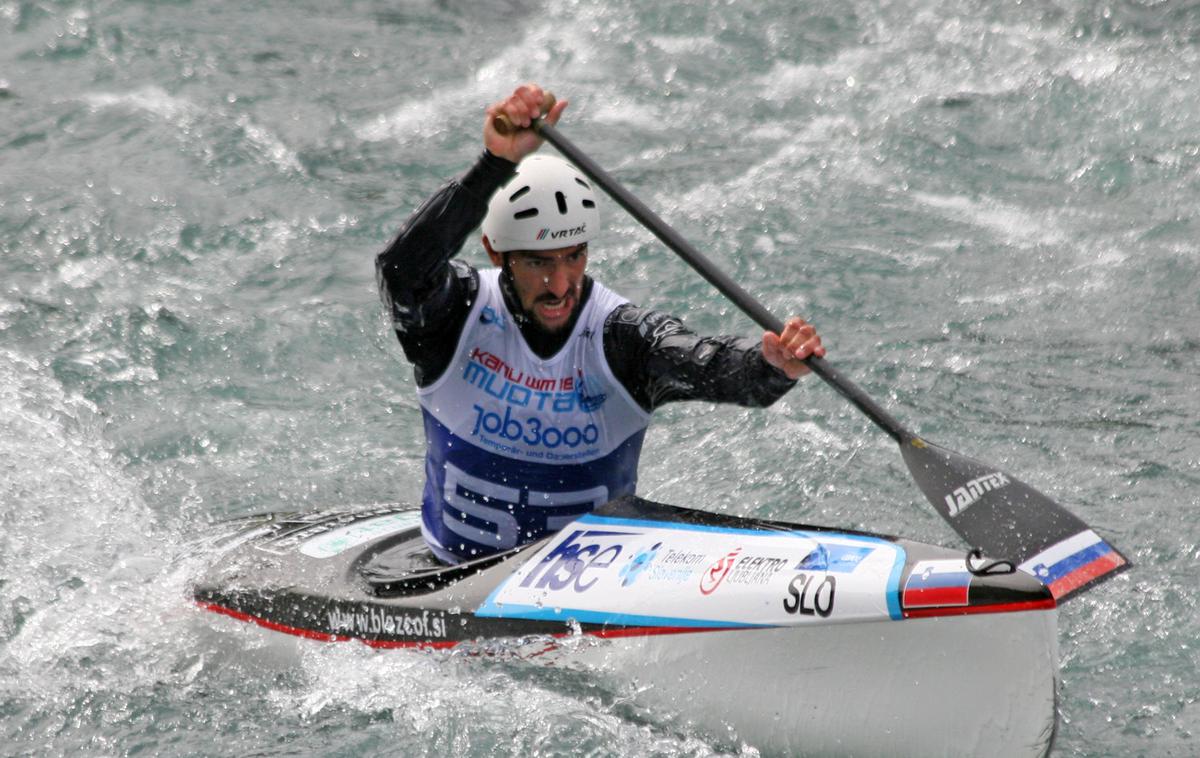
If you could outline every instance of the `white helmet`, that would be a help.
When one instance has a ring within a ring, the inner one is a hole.
[[[561,158],[547,155],[535,155],[526,158],[519,164],[516,175],[492,196],[481,229],[496,252],[520,250],[551,250],[587,242],[598,233],[599,217],[591,184],[576,168]]]

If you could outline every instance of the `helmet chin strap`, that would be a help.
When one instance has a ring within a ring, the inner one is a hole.
[[[502,293],[511,314],[516,322],[523,327],[533,327],[539,331],[543,331],[534,319],[525,310],[518,295],[511,267],[511,253],[506,251],[501,253],[502,261],[500,281]]]

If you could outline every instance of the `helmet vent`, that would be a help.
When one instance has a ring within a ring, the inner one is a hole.
[[[556,250],[567,244],[584,244],[593,239],[600,227],[598,208],[606,202],[599,198],[595,182],[565,160],[553,155],[530,155],[520,162],[510,179],[495,191],[487,201],[487,213],[482,222],[482,232],[496,252]]]

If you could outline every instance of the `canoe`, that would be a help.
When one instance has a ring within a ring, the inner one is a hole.
[[[302,514],[277,514],[247,519],[221,544],[221,558],[195,586],[194,599],[204,609],[280,632],[327,642],[355,640],[377,648],[423,648],[495,651],[497,645],[532,664],[578,668],[615,686],[652,711],[776,755],[1044,755],[1053,743],[1058,666],[1055,598],[1048,588],[1026,572],[961,551],[883,535],[720,515],[625,496],[581,517],[557,533],[512,551],[451,567],[438,565],[423,546],[419,510],[393,505]]]

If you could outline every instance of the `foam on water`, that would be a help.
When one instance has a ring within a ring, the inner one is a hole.
[[[655,733],[648,725],[631,721],[624,700],[594,681],[567,672],[531,671],[527,665],[494,661],[496,650],[484,658],[467,654],[381,653],[354,644],[304,649],[297,662],[306,684],[301,688],[277,689],[268,699],[283,719],[296,719],[313,726],[342,720],[344,712],[376,714],[372,724],[353,737],[341,737],[358,743],[358,749],[397,751],[409,755],[440,755],[481,750],[525,755],[584,754],[601,749],[622,754],[650,751],[662,755],[712,755],[714,749],[699,740]],[[506,711],[492,707],[498,697],[506,700]]]
[[[160,87],[151,85],[126,93],[101,92],[84,94],[82,100],[90,106],[98,110],[108,108],[124,108],[148,113],[184,126],[201,115],[202,111],[198,106],[184,98],[173,96]]]
[[[6,349],[0,352],[0,457],[6,462],[0,497],[5,504],[3,537],[0,541],[0,565],[5,566],[0,624],[0,699],[9,718],[4,730],[9,748],[24,752],[40,744],[54,752],[105,745],[105,723],[119,722],[136,693],[177,679],[182,594],[196,565],[177,560],[171,532],[164,531],[141,497],[139,487],[124,472],[103,436],[104,416],[95,404],[65,389],[40,362]]]
[[[1073,237],[1057,227],[1050,213],[1043,212],[1035,213],[1028,210],[985,198],[973,199],[960,196],[941,196],[923,192],[914,192],[909,195],[915,200],[955,219],[976,225],[996,234],[1002,244],[1024,248],[1043,246],[1063,246],[1068,244]]]
[[[188,584],[215,555],[209,539],[226,516],[362,502],[413,501],[423,482],[421,422],[408,367],[380,312],[371,259],[415,205],[476,155],[482,108],[517,82],[536,78],[573,102],[562,129],[781,316],[796,311],[819,324],[834,362],[923,435],[1007,469],[1060,500],[1133,556],[1135,570],[1062,608],[1059,755],[1190,754],[1200,732],[1198,532],[1198,229],[1200,21],[1192,8],[1159,4],[830,3],[426,2],[393,7],[272,2],[242,5],[0,3],[0,521],[0,739],[13,754],[223,754],[704,755],[753,750],[635,709],[619,686],[485,656],[425,655],[303,642],[200,612],[189,604]],[[641,474],[642,495],[726,512],[854,527],[959,545],[909,481],[892,441],[812,378],[768,412],[696,404],[664,408],[649,431]],[[754,334],[757,329],[609,203],[593,273],[637,301],[679,313],[698,330]],[[473,238],[466,259],[484,261]]]

